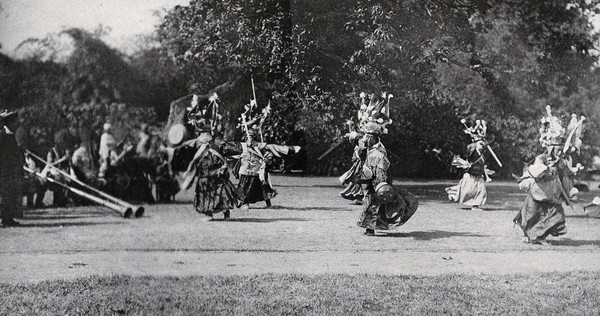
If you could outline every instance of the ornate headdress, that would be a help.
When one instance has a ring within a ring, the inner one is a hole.
[[[188,113],[187,115],[188,123],[194,127],[197,133],[204,132],[209,132],[214,135],[222,132],[223,127],[221,123],[222,117],[219,113],[218,95],[214,92],[208,99],[208,104],[199,104],[199,99],[197,95],[193,95],[191,106],[187,108]]]
[[[485,120],[476,120],[474,125],[470,126],[466,124],[466,120],[465,119],[461,119],[461,123],[465,126],[465,128],[464,132],[469,135],[472,139],[473,142],[484,140],[487,134],[487,125]]]
[[[582,115],[578,121],[576,114],[572,114],[570,121],[566,129],[562,125],[560,119],[552,115],[551,108],[548,104],[546,107],[546,115],[541,118],[540,136],[539,140],[543,148],[554,146],[564,146],[565,151],[570,145],[579,150],[582,143],[581,142],[581,138],[583,130],[583,122],[586,118]]]
[[[239,122],[238,127],[242,128],[247,138],[257,135],[260,139],[261,142],[264,142],[263,138],[262,127],[271,110],[270,101],[268,105],[261,110],[259,110],[257,104],[256,99],[251,99],[249,104],[245,105],[245,111],[241,115],[239,119],[240,123]]]
[[[361,102],[358,114],[359,127],[362,132],[372,134],[388,134],[387,126],[393,122],[389,117],[389,103],[393,95],[385,92],[382,93],[382,100],[379,101],[375,100],[375,95],[371,94],[368,96],[369,100],[368,105],[366,101],[367,95],[363,92],[360,93]]]

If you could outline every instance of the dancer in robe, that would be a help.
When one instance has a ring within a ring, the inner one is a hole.
[[[418,207],[418,201],[413,195],[405,190],[393,187],[389,171],[390,163],[387,157],[387,152],[380,140],[380,136],[388,133],[386,126],[393,122],[389,117],[389,95],[383,93],[383,101],[375,102],[372,96],[372,101],[366,108],[359,110],[360,126],[361,134],[352,134],[349,138],[359,137],[358,146],[366,151],[365,159],[360,169],[356,174],[353,181],[358,184],[362,185],[364,194],[362,212],[359,218],[358,226],[366,229],[365,234],[372,237],[377,234],[376,230],[382,230],[387,231],[398,227],[406,223],[414,214]]]
[[[222,132],[221,117],[219,113],[218,95],[214,94],[209,100],[209,104],[201,106],[198,102],[198,97],[194,95],[191,106],[188,110],[189,123],[195,128],[196,138],[185,142],[175,148],[167,150],[173,171],[185,171],[183,189],[188,189],[196,182],[194,204],[196,211],[204,215],[201,220],[206,221],[212,220],[214,214],[222,212],[225,220],[230,219],[230,210],[240,206],[243,199],[239,194],[229,177],[227,162],[221,151],[219,140]]]
[[[532,164],[526,167],[523,175],[520,180],[519,186],[528,192],[524,205],[512,221],[522,229],[524,235],[522,241],[526,243],[541,244],[547,244],[546,238],[551,235],[558,236],[566,234],[566,220],[562,203],[569,205],[576,199],[577,190],[574,186],[573,176],[581,169],[572,165],[573,155],[578,154],[581,146],[581,138],[585,116],[578,119],[574,114],[566,130],[562,126],[560,120],[552,115],[550,106],[546,107],[546,116],[542,118],[542,122],[540,142],[546,152],[537,156]]]
[[[299,152],[301,147],[265,143],[263,135],[262,128],[270,112],[270,103],[257,114],[257,104],[255,96],[246,107],[240,118],[242,128],[246,138],[244,142],[225,142],[223,146],[223,153],[227,156],[232,156],[237,155],[239,160],[234,171],[239,178],[239,182],[237,188],[241,195],[245,197],[243,201],[243,207],[246,208],[251,204],[264,201],[267,207],[271,206],[271,199],[275,197],[277,193],[270,180],[268,169],[270,160]]]
[[[466,147],[466,160],[459,156],[455,156],[452,162],[452,166],[466,170],[458,185],[446,188],[447,195],[450,201],[458,202],[460,205],[476,209],[484,205],[487,200],[487,189],[485,183],[492,180],[488,177],[495,172],[488,169],[486,164],[485,157],[488,151],[495,156],[485,139],[487,132],[487,126],[485,120],[476,120],[476,124],[472,127],[466,125],[466,120],[460,120],[466,127],[465,132],[470,135],[472,142]],[[501,166],[499,160],[495,161]]]

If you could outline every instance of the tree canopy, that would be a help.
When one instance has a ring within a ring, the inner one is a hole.
[[[521,172],[522,164],[541,151],[538,141],[539,118],[548,104],[565,120],[573,113],[587,115],[582,162],[590,161],[600,148],[598,129],[600,110],[596,104],[600,95],[597,45],[598,35],[591,22],[599,4],[597,0],[518,1],[464,0],[351,0],[331,1],[309,0],[191,0],[189,5],[172,7],[162,19],[154,37],[146,39],[150,44],[127,56],[103,44],[100,33],[72,29],[62,32],[74,40],[73,51],[67,59],[41,57],[57,54],[40,54],[40,47],[51,47],[52,38],[28,41],[27,45],[35,44],[31,57],[20,62],[0,55],[1,78],[0,99],[8,107],[52,105],[64,107],[63,112],[71,112],[83,104],[123,104],[127,108],[152,108],[158,121],[166,120],[169,102],[190,93],[204,94],[219,90],[229,129],[235,129],[240,112],[253,96],[251,80],[255,83],[259,106],[271,103],[273,111],[266,124],[265,135],[268,141],[306,146],[310,166],[317,172],[316,157],[326,150],[334,139],[347,131],[345,121],[355,118],[359,93],[393,93],[391,116],[394,122],[384,142],[390,153],[396,175],[411,177],[444,177],[453,175],[449,164],[453,154],[460,154],[469,140],[462,130],[460,119],[485,119],[488,123],[489,141],[506,167],[496,170],[503,176]],[[349,162],[349,147],[341,147],[324,162],[342,166]]]

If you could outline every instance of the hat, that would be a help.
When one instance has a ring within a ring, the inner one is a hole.
[[[363,133],[379,135],[388,133],[387,126],[393,122],[389,117],[389,102],[393,95],[385,92],[382,93],[382,100],[377,101],[374,94],[370,94],[368,97],[369,100],[368,105],[366,101],[367,95],[363,92],[359,94],[361,101],[358,113],[359,127]]]
[[[109,123],[105,123],[103,126],[103,130],[107,131],[111,129],[112,127],[113,126]]]

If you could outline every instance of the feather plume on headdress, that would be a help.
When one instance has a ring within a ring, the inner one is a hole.
[[[238,127],[243,129],[247,138],[258,135],[260,137],[260,141],[264,142],[262,128],[267,118],[271,111],[271,106],[269,101],[268,105],[259,111],[257,102],[253,92],[254,99],[250,100],[249,104],[244,106],[244,111],[241,115],[239,119],[240,123],[239,122]],[[254,91],[254,84],[253,89]]]
[[[476,120],[474,125],[471,126],[467,125],[467,123],[466,119],[461,119],[461,123],[465,126],[465,128],[464,132],[470,136],[473,142],[484,140],[487,134],[487,124],[485,120]]]
[[[389,117],[390,111],[389,107],[390,99],[394,97],[392,94],[382,93],[382,100],[377,101],[374,94],[370,94],[368,104],[366,102],[367,95],[362,91],[359,96],[361,100],[358,115],[359,127],[362,132],[372,134],[388,134],[387,124],[388,125],[394,122]]]
[[[583,131],[583,122],[586,118],[582,115],[578,120],[576,114],[572,114],[566,129],[562,126],[560,119],[553,115],[549,104],[546,109],[545,117],[544,115],[541,120],[540,135],[539,141],[544,148],[556,146],[564,146],[564,151],[572,147],[579,151],[582,144],[581,139]]]
[[[193,95],[190,107],[187,108],[187,115],[188,123],[194,127],[197,132],[209,132],[214,135],[214,134],[221,133],[223,129],[222,124],[222,117],[219,113],[218,95],[214,93],[208,98],[209,104],[200,104],[199,99],[197,95]]]

